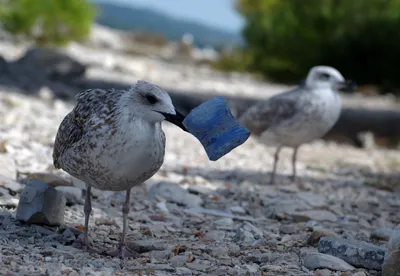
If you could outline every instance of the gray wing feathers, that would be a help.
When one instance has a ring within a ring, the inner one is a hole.
[[[80,141],[85,132],[85,126],[90,120],[93,115],[97,115],[105,106],[104,105],[108,91],[97,89],[90,89],[80,92],[76,97],[76,104],[73,110],[66,115],[59,127],[54,144],[53,155],[53,163],[56,168],[60,168],[60,159],[66,150],[70,148],[74,144]]]
[[[249,129],[252,134],[257,135],[261,135],[265,131],[270,128],[277,126],[292,117],[296,114],[296,101],[295,97],[290,97],[291,94],[288,94],[283,97],[282,98],[282,94],[271,98],[265,101],[261,101],[250,108],[241,116],[240,121],[245,127]]]
[[[60,158],[63,154],[71,145],[75,143],[81,139],[83,133],[82,126],[78,124],[78,123],[75,119],[75,115],[73,111],[72,111],[64,118],[58,130],[55,141],[54,145],[53,154],[53,163],[56,169],[61,168],[60,162]]]

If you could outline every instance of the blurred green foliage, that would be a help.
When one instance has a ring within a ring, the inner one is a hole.
[[[232,65],[231,69],[236,70],[235,65],[242,71],[245,65],[249,71],[259,72],[273,80],[281,82],[297,82],[305,77],[310,67],[321,64],[333,66],[339,70],[345,77],[354,79],[361,84],[371,84],[383,86],[387,88],[400,87],[399,67],[400,61],[400,0],[362,0],[358,1],[344,0],[237,0],[237,9],[244,17],[246,21],[243,33],[247,43],[243,53],[233,52],[231,57],[223,56],[221,62],[225,65],[224,69],[228,69],[227,64]],[[237,65],[237,60],[246,55],[245,63]],[[231,64],[226,60],[231,59]]]
[[[231,50],[233,51],[226,52],[222,51],[221,55],[217,62],[213,63],[213,67],[216,69],[224,71],[231,71],[232,69],[238,72],[246,72],[250,66],[252,62],[252,58],[248,51],[243,51],[243,50],[239,48],[235,48]]]
[[[13,34],[20,35],[29,39],[33,39],[38,45],[63,45],[72,40],[79,41],[85,39],[90,33],[91,27],[96,15],[94,6],[84,0],[6,0],[0,2],[0,20],[3,28]]]

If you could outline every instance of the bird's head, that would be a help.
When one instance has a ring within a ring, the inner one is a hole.
[[[311,68],[309,72],[306,80],[305,85],[310,88],[320,89],[325,88],[330,88],[336,91],[352,92],[356,90],[357,86],[355,82],[350,80],[345,80],[341,73],[333,67],[325,66],[316,66]]]
[[[182,129],[186,131],[186,129],[183,124],[183,120],[185,119],[185,116],[176,110],[168,93],[164,90],[158,86],[148,82],[144,81],[138,81],[130,90],[128,100],[134,102],[134,109],[130,111],[133,112],[135,116],[152,123],[160,122],[164,120],[168,121],[176,125]]]

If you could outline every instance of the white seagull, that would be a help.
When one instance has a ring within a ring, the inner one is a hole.
[[[305,82],[297,88],[274,96],[266,100],[261,101],[251,107],[242,114],[239,119],[240,123],[250,130],[252,134],[261,142],[269,146],[273,146],[277,148],[274,157],[273,171],[271,177],[271,183],[274,183],[276,171],[280,150],[284,147],[288,147],[293,148],[292,165],[292,180],[294,181],[296,177],[296,162],[298,147],[305,143],[308,143],[325,135],[334,125],[340,116],[341,110],[341,103],[338,90],[351,90],[355,89],[355,83],[351,81],[346,81],[340,72],[334,68],[327,66],[314,66],[309,72]]]

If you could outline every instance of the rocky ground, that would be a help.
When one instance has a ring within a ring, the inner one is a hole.
[[[209,161],[200,143],[195,138],[167,123],[163,124],[167,139],[165,163],[157,175],[142,186],[133,189],[131,211],[129,218],[129,241],[132,247],[142,252],[141,258],[124,260],[84,252],[76,248],[82,235],[84,191],[82,183],[55,169],[52,164],[52,146],[59,123],[72,107],[70,103],[53,98],[51,89],[42,88],[37,96],[29,96],[4,88],[0,93],[0,175],[0,259],[2,263],[1,275],[321,275],[381,275],[383,258],[387,251],[387,242],[394,228],[400,224],[399,170],[400,166],[400,155],[398,151],[375,148],[359,149],[330,142],[317,141],[300,149],[298,167],[299,179],[294,183],[289,182],[291,150],[283,150],[278,168],[279,174],[275,185],[268,185],[274,149],[265,147],[252,138],[216,163]],[[226,91],[257,96],[261,88],[268,94],[278,92],[284,87],[260,83],[243,76],[215,74],[207,69],[171,65],[149,58],[140,57],[118,61],[118,57],[105,51],[103,59],[92,58],[101,50],[89,50],[76,45],[66,50],[92,66],[88,73],[97,78],[102,77],[134,82],[138,79],[146,79],[174,89]],[[25,223],[16,219],[16,209],[26,182],[31,178],[41,179],[63,193],[67,202],[63,224],[59,227]],[[99,249],[109,249],[117,244],[122,227],[122,206],[124,194],[94,190],[89,233],[95,247]],[[18,47],[2,52],[7,59],[18,55]],[[392,102],[386,98],[379,98],[375,105],[390,106]],[[125,67],[128,71],[117,73],[116,69]],[[115,64],[107,69],[103,64]],[[115,61],[107,63],[107,57]],[[373,103],[366,99],[366,105]]]

